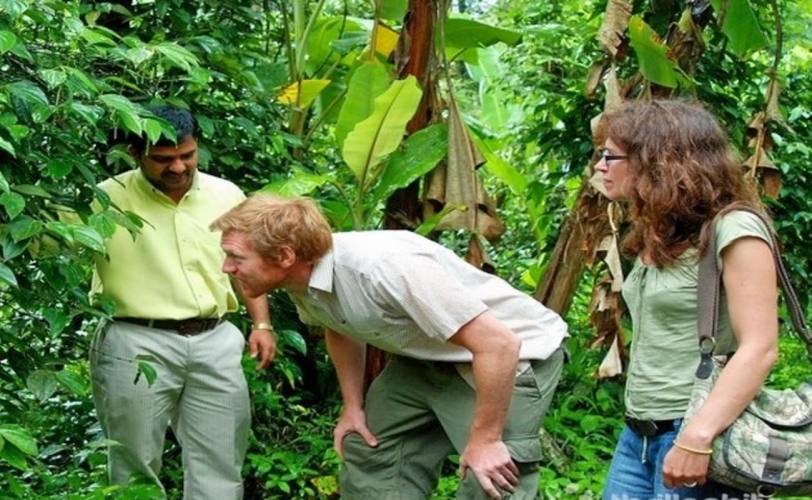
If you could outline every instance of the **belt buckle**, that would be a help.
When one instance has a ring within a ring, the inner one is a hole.
[[[190,320],[183,322],[178,325],[178,333],[184,335],[194,335],[201,332],[204,320],[197,319],[195,320]]]
[[[647,437],[651,437],[657,435],[658,428],[656,423],[652,421],[648,420],[641,420],[628,417],[627,416],[626,421],[627,425],[640,435]]]

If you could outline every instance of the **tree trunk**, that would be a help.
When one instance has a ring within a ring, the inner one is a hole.
[[[406,133],[410,135],[430,125],[434,112],[434,105],[436,93],[436,81],[432,70],[434,53],[433,32],[438,4],[433,0],[410,0],[396,55],[396,63],[399,79],[411,75],[415,76],[423,89],[422,99],[414,116],[407,126]],[[420,182],[416,182],[409,186],[398,190],[387,200],[384,227],[388,229],[414,229],[422,219],[422,206],[419,195]],[[381,372],[386,362],[386,356],[383,351],[370,346],[367,351],[366,380],[368,384]]]

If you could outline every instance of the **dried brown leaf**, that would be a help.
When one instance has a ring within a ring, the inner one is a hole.
[[[607,4],[603,21],[597,35],[598,39],[604,47],[611,55],[617,59],[619,55],[622,55],[621,49],[624,44],[624,33],[627,29],[632,13],[633,4],[622,0],[610,0]]]

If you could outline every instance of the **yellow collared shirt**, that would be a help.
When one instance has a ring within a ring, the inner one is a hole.
[[[115,233],[106,243],[108,257],[97,257],[91,294],[100,293],[116,303],[116,316],[155,319],[183,319],[197,317],[219,317],[238,308],[238,303],[228,277],[221,269],[224,255],[220,247],[220,233],[210,231],[208,227],[215,219],[245,199],[241,190],[232,183],[198,171],[189,192],[176,204],[151,184],[137,168],[98,184],[121,210],[134,212],[144,219],[144,226],[135,238],[123,227],[118,227]]]

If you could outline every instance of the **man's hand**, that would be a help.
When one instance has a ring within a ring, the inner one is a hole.
[[[367,427],[365,413],[361,410],[348,410],[344,408],[334,430],[334,447],[339,457],[343,459],[343,442],[345,437],[351,433],[358,433],[370,447],[376,447],[378,444],[378,440]]]
[[[260,370],[266,368],[274,358],[276,351],[276,339],[271,331],[263,329],[258,330],[256,329],[251,331],[248,342],[251,358],[255,359],[259,356],[259,362],[255,369]]]
[[[519,471],[512,459],[504,442],[500,441],[479,443],[469,442],[460,458],[460,472],[464,479],[469,469],[474,473],[476,478],[484,490],[491,498],[498,499],[502,498],[502,494],[498,488],[504,491],[513,493],[515,485],[519,484]]]

